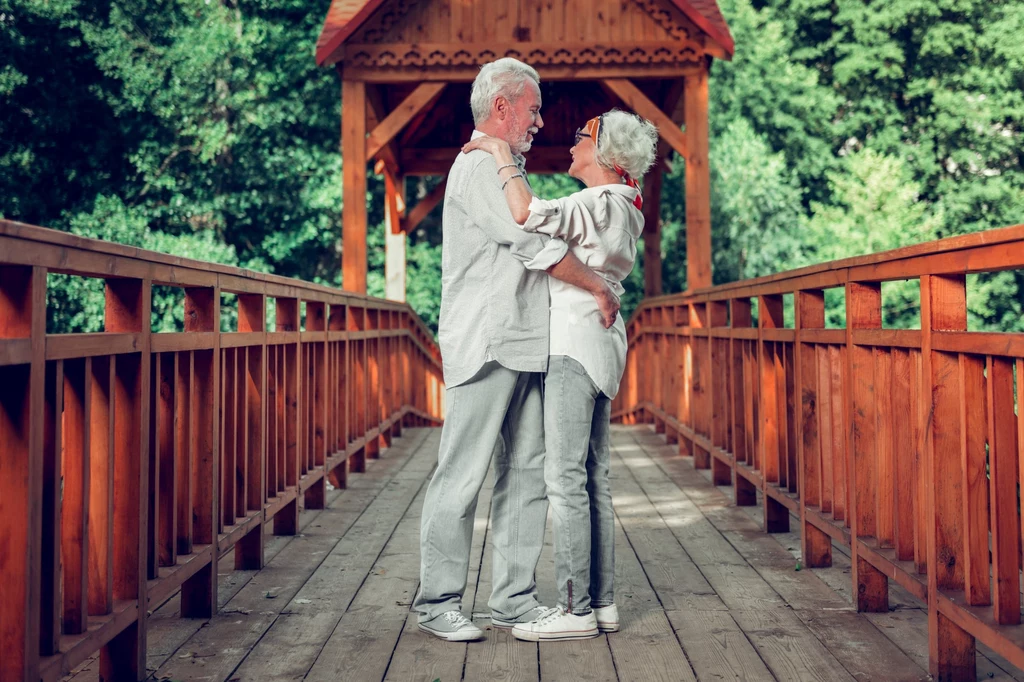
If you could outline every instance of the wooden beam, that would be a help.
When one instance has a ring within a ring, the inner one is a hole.
[[[367,167],[366,144],[366,84],[361,82],[344,80],[342,84],[342,144],[343,166],[343,289],[366,294],[367,255],[366,232],[367,209],[366,204]]]
[[[386,116],[385,109],[381,95],[380,86],[369,86],[367,90],[367,129],[376,129],[379,124]],[[401,175],[401,170],[398,160],[398,149],[393,140],[381,147],[375,157],[384,162],[395,177]]]
[[[708,73],[706,67],[701,73],[687,78],[685,85],[685,117],[686,129],[685,136],[687,153],[683,155],[686,161],[686,170],[687,280],[688,291],[712,285],[710,204],[708,89]]]
[[[400,180],[391,175],[387,168],[384,169],[385,189],[385,199],[386,219],[390,227],[389,233],[394,234],[402,233],[401,220],[405,212],[404,200],[401,195],[404,194],[404,180]]]
[[[656,164],[649,172],[643,183],[643,206],[642,210],[645,221],[644,230],[644,265],[645,297],[662,295],[662,270],[661,253],[660,202],[662,190],[663,169],[660,164]]]
[[[402,231],[408,234],[415,230],[419,224],[437,205],[444,197],[448,178],[444,178],[440,183],[423,198],[409,211],[407,219],[403,222]]]
[[[410,121],[414,117],[433,103],[445,88],[446,83],[424,83],[419,86],[375,128],[366,141],[366,158],[374,157],[383,146],[392,140]]]
[[[601,81],[602,85],[609,91],[618,96],[626,106],[658,126],[659,135],[678,153],[686,159],[688,141],[686,135],[680,130],[678,125],[639,89],[630,80],[606,78]]]

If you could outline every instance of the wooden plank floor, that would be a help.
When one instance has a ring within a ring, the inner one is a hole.
[[[849,558],[836,550],[832,569],[796,571],[800,543],[797,534],[766,535],[760,531],[760,508],[733,507],[728,488],[718,488],[646,426],[614,428],[612,482],[616,515],[616,590],[623,623],[622,632],[590,640],[539,645],[525,643],[489,626],[487,602],[491,587],[490,480],[478,504],[465,611],[471,611],[486,634],[485,642],[451,645],[421,634],[408,608],[418,585],[418,533],[424,490],[437,457],[438,429],[411,429],[362,474],[349,476],[350,488],[331,493],[327,510],[302,513],[302,534],[292,538],[267,537],[267,563],[262,571],[224,573],[221,582],[219,614],[210,622],[180,619],[176,597],[156,611],[150,621],[148,667],[154,680],[414,680],[450,682],[461,680],[721,681],[726,680],[927,680],[927,614],[913,598],[894,586],[891,613],[857,615],[850,603]],[[1024,680],[1020,672],[990,652],[979,647],[978,680]],[[537,574],[543,602],[552,604],[556,596],[550,532]],[[95,663],[89,663],[72,677],[78,682],[96,679]]]

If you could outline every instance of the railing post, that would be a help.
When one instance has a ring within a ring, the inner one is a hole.
[[[846,285],[847,347],[847,392],[844,401],[848,429],[847,446],[848,458],[849,514],[851,523],[852,581],[858,611],[884,612],[888,610],[888,578],[860,554],[859,545],[860,538],[877,537],[878,527],[877,501],[878,491],[878,439],[876,417],[877,402],[882,391],[891,390],[887,381],[884,386],[876,383],[875,368],[875,348],[854,344],[854,330],[881,328],[881,285],[877,283],[861,283],[851,282]]]
[[[220,469],[219,431],[221,403],[220,376],[220,288],[185,288],[185,304],[184,327],[186,333],[213,333],[214,343],[211,349],[194,351],[193,360],[194,383],[191,392],[191,434],[189,446],[192,465],[192,541],[195,548],[206,545],[210,552],[209,562],[193,576],[183,583],[181,591],[181,616],[192,618],[210,618],[217,612],[217,583],[219,556],[217,541],[220,524],[220,483],[223,473]]]
[[[923,449],[926,469],[925,502],[928,525],[927,544],[930,672],[938,681],[949,682],[975,679],[976,661],[975,639],[940,611],[940,590],[963,590],[965,586],[963,534],[963,481],[961,466],[960,372],[958,354],[932,350],[933,332],[938,331],[964,331],[967,327],[966,300],[966,278],[962,275],[948,276],[922,275],[921,281],[922,367],[922,396],[932,396],[931,402],[921,400]]]
[[[832,566],[832,544],[830,536],[808,521],[807,507],[821,508],[821,445],[818,427],[818,363],[816,345],[802,342],[801,334],[804,329],[825,329],[825,303],[823,290],[803,290],[795,293],[795,306],[796,392],[801,404],[797,412],[797,436],[800,500],[802,556],[804,564],[809,568],[821,568]]]
[[[31,346],[30,363],[0,367],[0,435],[0,493],[5,513],[0,519],[0,534],[8,550],[0,559],[0,601],[4,606],[0,611],[0,639],[7,644],[0,660],[0,679],[38,680],[40,645],[45,649],[53,647],[59,632],[52,632],[53,624],[41,626],[40,615],[41,542],[44,530],[56,534],[57,527],[44,528],[41,505],[43,482],[45,347],[45,322],[46,270],[41,267],[0,266],[0,339],[28,339]],[[51,612],[41,614],[44,621],[55,622],[55,599],[51,597]]]
[[[247,346],[237,349],[242,355],[239,370],[239,391],[242,395],[241,403],[245,413],[245,448],[237,456],[245,465],[239,469],[245,477],[244,497],[237,501],[243,518],[254,512],[262,512],[266,496],[266,444],[264,436],[265,402],[262,397],[266,395],[266,343],[265,330],[266,302],[264,294],[238,294],[238,332],[243,333],[264,333],[264,342],[258,346]],[[241,570],[257,570],[263,567],[263,522],[261,517],[235,546],[235,568]]]
[[[105,680],[140,680],[146,676],[146,633],[147,611],[146,584],[147,569],[148,501],[141,491],[148,490],[150,391],[150,331],[151,281],[137,279],[109,279],[106,284],[105,331],[117,333],[140,333],[138,353],[114,356],[114,470],[114,572],[113,597],[115,601],[128,600],[136,602],[137,617],[134,623],[116,636],[100,650],[100,677]]]

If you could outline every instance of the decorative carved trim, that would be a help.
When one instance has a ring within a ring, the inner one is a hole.
[[[514,57],[532,65],[563,65],[682,64],[697,61],[704,51],[693,42],[681,43],[641,43],[630,46],[570,45],[542,45],[518,44],[504,48],[478,45],[410,44],[346,45],[344,61],[347,65],[374,68],[449,66],[476,66],[504,57]]]
[[[369,21],[355,38],[359,43],[377,44],[384,41],[392,29],[416,7],[421,4],[421,0],[393,0],[386,4],[378,14]]]
[[[633,0],[634,4],[646,13],[673,37],[683,42],[687,42],[694,38],[681,13],[674,13],[663,0]]]

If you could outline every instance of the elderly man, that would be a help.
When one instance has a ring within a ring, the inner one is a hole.
[[[493,502],[493,585],[489,603],[493,625],[505,628],[532,621],[544,612],[536,596],[535,571],[543,543],[547,509],[545,482],[542,388],[548,357],[548,274],[594,294],[608,327],[613,323],[619,303],[606,282],[570,254],[564,242],[521,230],[512,219],[494,157],[482,150],[457,157],[448,176],[443,219],[442,291],[439,333],[446,387],[447,414],[441,437],[438,465],[427,490],[421,522],[421,587],[414,603],[421,630],[450,642],[482,639],[483,632],[461,613],[477,500],[493,455],[496,463]],[[476,130],[472,136],[488,135],[506,140],[516,157],[516,181],[526,181],[523,154],[530,149],[535,134],[543,127],[539,76],[533,68],[508,57],[485,65],[472,85],[471,104]]]

